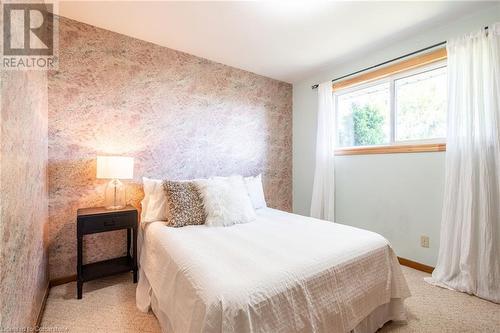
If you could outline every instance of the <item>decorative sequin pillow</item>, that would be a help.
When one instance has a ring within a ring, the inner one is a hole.
[[[168,210],[167,225],[174,227],[181,227],[189,225],[200,225],[205,223],[206,215],[202,199],[195,184],[189,181],[174,181],[164,180],[163,186],[167,199]]]

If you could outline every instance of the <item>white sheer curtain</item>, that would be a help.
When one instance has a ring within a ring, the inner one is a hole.
[[[313,190],[311,204],[311,209],[310,213],[312,217],[333,221],[334,219],[334,153],[335,131],[335,117],[332,92],[332,83],[329,81],[318,85],[318,108],[317,129],[315,169]]]
[[[500,303],[500,23],[489,27],[489,32],[482,31],[451,40],[447,43],[448,61],[448,126],[445,189],[438,263],[429,282],[467,293],[473,294],[496,303]]]

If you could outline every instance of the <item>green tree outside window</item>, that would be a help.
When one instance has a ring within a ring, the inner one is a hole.
[[[354,102],[352,105],[352,120],[354,141],[354,145],[358,146],[382,144],[385,136],[383,127],[384,123],[384,117],[378,108],[377,108],[372,105],[366,105],[360,106]]]

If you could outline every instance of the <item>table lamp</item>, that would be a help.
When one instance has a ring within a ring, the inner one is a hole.
[[[97,156],[97,173],[96,178],[101,179],[111,179],[109,183],[107,184],[105,194],[105,208],[112,210],[123,209],[126,205],[126,190],[124,184],[119,180],[129,179],[133,179],[133,171],[134,161],[132,157],[114,156]]]

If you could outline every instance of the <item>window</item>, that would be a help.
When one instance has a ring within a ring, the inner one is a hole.
[[[337,96],[337,120],[338,146],[343,147],[390,144],[390,87],[389,83],[382,83]]]
[[[337,147],[346,148],[373,146],[397,146],[439,143],[444,146],[446,135],[446,112],[447,80],[446,63],[441,61],[424,66],[388,75],[381,79],[333,91],[336,105]]]
[[[436,139],[437,138],[446,138],[446,106],[447,84],[446,67],[439,68],[412,75],[395,80],[395,141]]]

